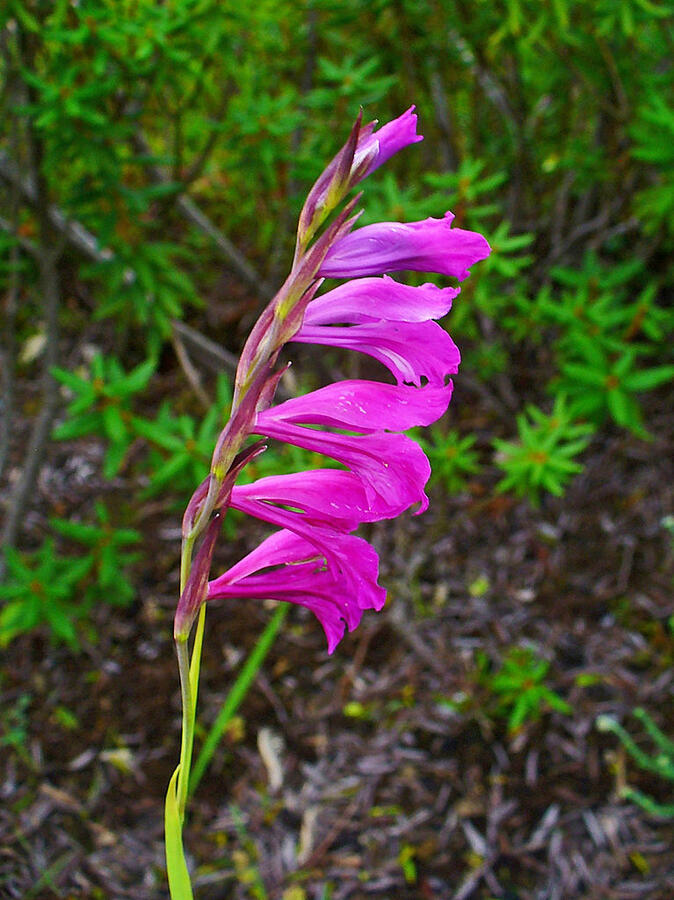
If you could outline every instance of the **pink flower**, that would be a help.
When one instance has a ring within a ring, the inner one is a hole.
[[[308,230],[313,232],[332,206],[333,198],[339,198],[402,149],[424,139],[416,133],[417,118],[413,107],[375,132],[376,121],[362,126],[359,117],[348,141],[323,171],[310,191],[300,216],[299,227],[300,235]]]
[[[416,134],[417,116],[414,111],[416,106],[411,106],[407,111],[397,118],[383,125],[379,130],[360,139],[354,156],[353,169],[357,170],[361,160],[369,157],[369,164],[361,179],[368,176],[400,150],[412,144],[423,140],[423,136]]]
[[[380,431],[404,431],[420,425],[427,426],[441,417],[446,411],[452,395],[452,383],[442,386],[428,386],[421,389],[403,385],[394,385],[362,380],[346,380],[331,384],[310,393],[290,399],[258,415],[258,422],[281,421],[285,423],[321,425],[365,433]]]
[[[463,280],[473,264],[489,255],[490,247],[480,234],[452,227],[453,215],[411,223],[381,223],[354,230],[353,204],[324,225],[349,191],[398,151],[421,140],[413,107],[375,132],[375,122],[362,126],[359,117],[347,142],[312,187],[301,214],[294,264],[287,280],[261,316],[244,348],[238,370],[232,417],[219,439],[209,478],[197,489],[183,521],[189,540],[215,508],[230,506],[280,529],[228,571],[206,584],[214,540],[212,528],[207,532],[180,605],[184,633],[203,601],[226,597],[274,599],[306,606],[321,620],[332,653],[345,631],[355,629],[365,609],[382,609],[386,593],[378,584],[378,558],[372,546],[352,533],[363,523],[392,518],[411,508],[418,514],[429,506],[425,490],[431,468],[422,448],[402,431],[432,423],[445,413],[452,394],[451,376],[457,373],[461,354],[449,335],[435,320],[445,317],[460,289],[426,284],[416,288],[396,282],[385,273],[406,270],[433,272]],[[359,380],[342,381],[274,406],[270,405],[280,374],[276,361],[282,345],[290,341],[354,350],[374,358],[389,370],[396,384]],[[263,442],[246,449],[251,434],[287,443],[334,459],[344,467],[270,476],[242,486],[234,483],[238,470],[265,447]],[[324,277],[352,279],[316,297]]]
[[[420,504],[419,512],[425,511],[429,503],[423,489],[430,476],[430,465],[424,453],[416,442],[402,434],[392,434],[384,431],[354,436],[320,431],[288,423],[275,416],[273,409],[260,414],[255,428],[256,433],[331,457],[348,467],[361,480],[370,504],[384,504],[384,508],[390,511],[386,518],[397,515],[416,503]]]
[[[491,249],[484,237],[478,233],[450,227],[454,216],[448,211],[443,219],[429,219],[411,223],[379,223],[367,226],[347,234],[330,248],[320,268],[320,274],[327,277],[353,277],[377,275],[394,271],[410,271],[433,272],[454,277],[461,281],[468,277],[470,266],[489,255]]]
[[[232,598],[271,599],[288,602],[306,607],[315,614],[323,626],[328,642],[328,652],[332,653],[344,634],[345,624],[351,632],[359,623],[364,609],[381,609],[385,601],[385,591],[377,584],[378,570],[378,558],[372,547],[362,539],[352,536],[342,538],[342,557],[346,569],[336,566],[330,567],[315,545],[290,531],[282,530],[272,535],[224,574],[209,583],[207,599]]]

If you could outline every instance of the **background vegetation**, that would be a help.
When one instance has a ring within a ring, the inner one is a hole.
[[[366,184],[364,221],[416,219],[455,211],[458,225],[484,232],[495,252],[467,281],[446,324],[464,354],[450,417],[421,437],[433,464],[435,516],[424,540],[437,543],[451,528],[455,507],[485,516],[510,512],[559,522],[570,509],[568,497],[585,466],[612,445],[647,468],[672,452],[672,251],[674,247],[674,143],[673,8],[669,0],[473,0],[315,0],[246,4],[220,0],[7,0],[0,15],[0,278],[3,298],[0,475],[3,479],[0,643],[12,655],[36,646],[75,667],[93,655],[115,617],[169,632],[181,508],[206,472],[214,439],[226,416],[235,357],[258,311],[283,279],[291,257],[295,223],[307,189],[343,140],[357,111],[384,122],[415,103],[425,141],[400,155]],[[440,700],[455,715],[488,719],[512,736],[542,715],[571,716],[569,703],[547,685],[549,662],[541,646],[503,646],[500,657],[472,656],[470,690]],[[5,672],[8,708],[3,741],[27,767],[32,692]],[[338,370],[357,375],[365,363],[306,351],[285,391],[305,391]],[[272,449],[259,461],[257,475],[311,463],[301,451]],[[441,615],[442,601],[429,604],[414,574],[408,584],[413,621]],[[416,885],[418,849],[400,844],[401,885]],[[229,525],[235,555],[251,540],[234,518]],[[661,560],[671,548],[665,523],[655,527]],[[362,723],[372,714],[356,699],[344,714]],[[672,622],[664,610],[660,635],[672,657]],[[466,588],[474,599],[490,592],[477,574]],[[661,522],[671,499],[664,484],[655,521]],[[239,885],[246,874],[232,862]]]

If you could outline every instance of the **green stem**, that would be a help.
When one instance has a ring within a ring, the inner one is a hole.
[[[193,698],[193,712],[196,713],[196,707],[200,669],[200,665],[202,648],[205,625],[206,607],[206,603],[203,603],[199,611],[191,660],[189,677]]]
[[[172,900],[193,900],[190,878],[185,858],[182,838],[192,742],[194,719],[194,698],[191,684],[190,673],[188,643],[187,639],[175,641],[180,676],[182,707],[182,730],[180,763],[170,781],[167,791],[165,809],[165,843],[169,889]]]
[[[182,730],[180,760],[177,790],[177,796],[178,808],[181,826],[184,821],[193,739],[194,722],[195,714],[188,646],[187,640],[176,640],[176,646],[181,688],[182,710]]]
[[[169,879],[169,888],[172,900],[192,900],[193,896],[182,841],[182,830],[184,823],[194,738],[199,675],[205,623],[205,603],[200,610],[192,653],[190,658],[188,636],[175,641],[180,679],[182,708],[182,725],[180,762],[170,782],[166,799],[165,824],[167,868]],[[181,562],[181,594],[188,579],[192,562],[192,552],[197,533],[193,533],[184,540]]]
[[[187,639],[175,641],[180,675],[182,706],[182,731],[180,765],[177,790],[178,806],[181,823],[184,821],[190,774],[194,740],[198,688],[205,621],[206,607],[203,603],[199,613],[194,644],[190,661]]]

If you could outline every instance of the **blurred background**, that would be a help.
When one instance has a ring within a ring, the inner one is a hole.
[[[198,739],[202,776],[187,832],[198,896],[295,900],[339,898],[664,898],[674,891],[673,599],[674,465],[672,250],[674,242],[674,6],[670,0],[317,0],[235,3],[230,0],[6,0],[0,11],[0,530],[0,797],[0,897],[163,898],[162,803],[179,752],[179,691],[171,635],[177,593],[181,511],[208,468],[214,441],[227,415],[236,358],[250,327],[289,271],[298,214],[310,185],[346,138],[358,111],[382,124],[415,104],[424,141],[402,152],[364,183],[363,222],[456,215],[456,225],[485,233],[494,253],[472,273],[444,323],[463,352],[449,416],[418,437],[434,465],[428,513],[370,527],[390,599],[328,658],[318,623],[295,608],[282,620],[270,606],[225,602],[209,613]],[[362,359],[308,349],[296,352],[287,394],[374,371]],[[231,565],[264,535],[260,524],[229,514],[217,566]],[[272,447],[248,469],[250,477],[325,464],[295,447]]]

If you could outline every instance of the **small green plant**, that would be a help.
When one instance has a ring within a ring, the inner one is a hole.
[[[104,504],[99,501],[95,503],[96,525],[51,518],[50,524],[53,529],[67,539],[88,548],[88,552],[83,558],[92,560],[91,573],[93,577],[86,589],[86,599],[93,601],[99,600],[118,606],[126,605],[133,599],[134,589],[127,576],[128,567],[140,558],[140,554],[125,550],[128,546],[136,544],[142,539],[140,533],[134,529],[116,528],[111,524],[108,512]]]
[[[477,439],[471,435],[462,437],[456,428],[445,430],[439,426],[430,428],[430,440],[415,434],[415,439],[420,442],[427,454],[431,463],[433,480],[441,484],[449,493],[457,493],[465,489],[469,477],[479,472],[480,468],[478,453],[473,448]]]
[[[5,646],[18,635],[29,632],[40,625],[47,625],[51,635],[57,641],[66,642],[73,650],[79,646],[75,623],[88,613],[90,604],[82,601],[84,583],[94,564],[93,553],[77,559],[59,554],[52,539],[47,539],[39,549],[32,553],[20,553],[12,548],[6,548],[7,578],[0,586],[0,598],[6,601],[0,613],[0,646]]]
[[[639,215],[643,217],[646,231],[654,234],[660,226],[666,228],[670,234],[674,234],[674,179],[672,175],[674,160],[674,109],[665,98],[652,89],[646,101],[637,107],[635,120],[630,130],[635,145],[632,150],[633,158],[649,163],[660,170],[657,182],[641,190],[636,197],[636,207]]]
[[[571,412],[578,417],[588,418],[596,424],[602,424],[609,415],[619,425],[631,431],[641,438],[648,439],[649,435],[643,423],[643,417],[640,405],[635,395],[655,388],[674,379],[674,365],[665,365],[646,368],[638,364],[638,352],[636,348],[628,347],[612,352],[595,339],[585,334],[575,334],[573,355],[561,363],[561,375],[553,381],[555,392],[562,392],[568,395]]]
[[[113,357],[105,357],[97,353],[91,360],[90,371],[83,375],[58,368],[52,370],[53,376],[70,390],[74,396],[67,408],[67,419],[54,429],[54,438],[61,440],[68,440],[87,435],[97,435],[105,437],[108,443],[103,470],[106,477],[111,478],[118,472],[135,435],[133,430],[130,399],[147,386],[156,366],[154,359],[147,359],[129,373],[125,372],[119,362]]]
[[[654,774],[674,783],[674,742],[665,736],[647,712],[641,708],[636,708],[633,712],[634,717],[642,724],[656,748],[656,753],[652,756],[640,748],[632,737],[616,719],[607,715],[602,715],[597,718],[596,725],[600,731],[615,734],[629,755],[642,771]],[[674,818],[674,803],[662,804],[636,788],[626,785],[619,791],[622,797],[634,802],[649,814],[665,818]]]
[[[509,731],[516,732],[527,722],[537,720],[545,711],[554,710],[568,715],[572,708],[557,694],[544,683],[550,667],[550,662],[537,656],[533,650],[527,647],[516,646],[509,649],[498,671],[492,671],[490,660],[484,653],[478,654],[478,681],[495,700],[493,714],[506,718]]]
[[[62,553],[52,537],[47,538],[39,549],[31,553],[21,553],[11,548],[6,549],[7,577],[0,587],[0,599],[5,601],[0,616],[0,646],[8,645],[15,637],[45,625],[54,641],[66,643],[73,651],[79,648],[78,623],[85,618],[96,603],[103,602],[118,606],[128,605],[135,593],[126,571],[141,555],[125,549],[140,541],[140,534],[133,529],[117,528],[111,524],[108,512],[103,503],[97,502],[95,508],[96,524],[89,524],[54,518],[50,519],[52,529],[67,540],[86,548],[86,552],[76,558]]]
[[[587,252],[580,268],[554,267],[550,272],[551,279],[562,287],[560,291],[541,294],[536,309],[542,325],[550,327],[556,336],[555,347],[559,372],[550,382],[549,389],[556,394],[563,393],[568,397],[570,410],[576,418],[586,418],[600,426],[609,416],[617,424],[644,438],[648,437],[638,396],[674,378],[674,365],[651,365],[642,361],[657,352],[674,325],[673,313],[658,303],[658,284],[654,279],[641,288],[644,265],[638,258],[609,266],[594,252]]]
[[[575,459],[587,446],[594,430],[591,425],[574,420],[563,395],[559,394],[555,399],[554,408],[549,416],[533,405],[527,406],[527,414],[522,413],[516,417],[519,440],[512,442],[497,439],[493,442],[497,452],[496,463],[506,473],[496,487],[499,492],[513,490],[519,497],[526,497],[535,505],[539,504],[541,491],[547,491],[561,497],[568,481],[584,467]]]
[[[32,699],[31,695],[27,693],[21,693],[12,704],[3,705],[4,709],[0,721],[0,747],[10,747],[17,751],[24,758],[30,758],[26,746],[29,719],[28,712]]]

